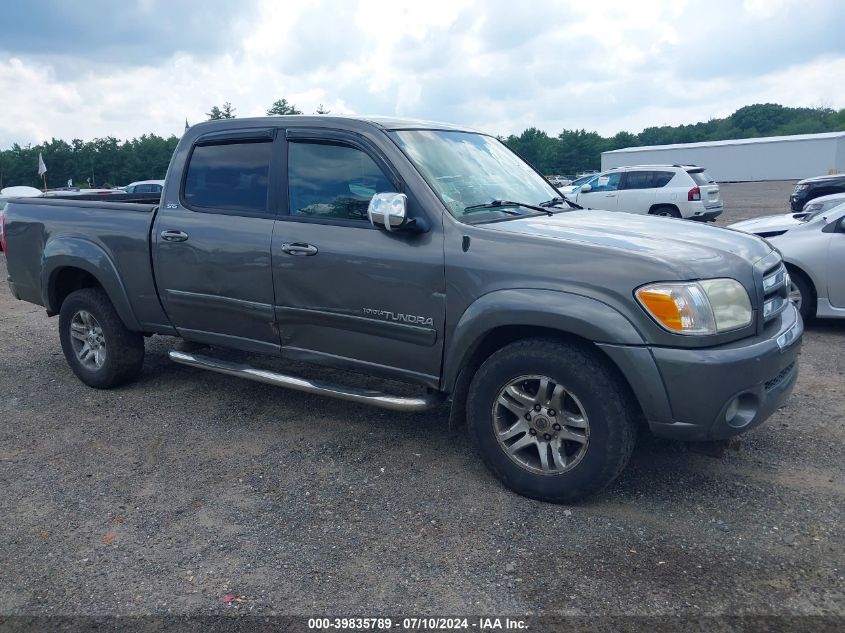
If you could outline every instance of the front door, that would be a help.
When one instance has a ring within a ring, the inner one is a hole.
[[[428,233],[389,232],[373,227],[367,218],[367,204],[374,193],[401,190],[402,184],[376,148],[363,140],[325,130],[309,131],[288,131],[285,198],[273,236],[273,259],[277,319],[283,353],[294,357],[405,378],[435,386],[440,372],[445,313],[445,277],[441,222],[431,222]],[[410,217],[424,213],[408,191]]]
[[[168,197],[158,213],[152,237],[156,280],[164,307],[175,328],[185,339],[246,350],[279,353],[278,334],[275,327],[271,257],[271,244],[275,215],[270,190],[272,138],[265,134],[263,138],[245,139],[242,135],[228,141],[217,136],[207,144],[199,143],[192,149],[178,203]]]
[[[613,173],[599,175],[595,180],[591,182],[591,190],[588,192],[581,191],[578,196],[578,204],[588,208],[614,211],[617,210],[617,190],[619,185],[621,174],[620,172],[611,172]]]
[[[838,220],[838,230],[830,236],[828,247],[829,251],[827,276],[829,297],[832,305],[837,308],[845,308],[845,215]]]

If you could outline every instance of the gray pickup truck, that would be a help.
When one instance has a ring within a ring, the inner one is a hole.
[[[190,127],[174,153],[159,203],[37,198],[10,202],[5,218],[9,282],[14,297],[46,307],[48,315],[58,315],[62,349],[71,368],[86,385],[106,389],[129,381],[142,370],[145,336],[166,335],[184,339],[169,355],[176,363],[401,411],[418,411],[450,400],[452,422],[465,421],[482,460],[504,484],[526,496],[565,503],[599,490],[618,475],[629,459],[639,426],[663,437],[702,442],[723,440],[759,425],[789,396],[795,382],[803,321],[786,297],[790,281],[779,254],[758,237],[685,221],[574,208],[538,172],[490,135],[422,121],[308,116],[214,121]],[[419,386],[417,394],[402,395],[314,381],[261,368],[262,354],[355,370]],[[252,352],[253,366],[221,358],[220,347]]]

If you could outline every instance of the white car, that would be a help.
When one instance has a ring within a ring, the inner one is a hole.
[[[563,191],[567,198],[587,208],[700,220],[713,220],[721,214],[723,209],[719,186],[702,167],[673,165],[639,165],[611,169],[595,175],[569,192]]]
[[[738,222],[727,227],[758,235],[765,238],[780,251],[790,276],[790,297],[805,319],[814,317],[845,318],[845,263],[845,202],[839,205],[823,211],[806,214],[782,214]]]
[[[161,193],[165,182],[164,180],[147,180],[143,181],[138,181],[131,183],[124,188],[127,193]]]
[[[557,187],[559,191],[568,197],[576,191],[582,185],[595,179],[598,175],[597,173],[595,174],[589,174],[578,177],[569,184]]]
[[[845,203],[845,193],[837,193],[818,197],[812,199],[805,204],[801,212],[802,214],[824,212],[840,204]]]

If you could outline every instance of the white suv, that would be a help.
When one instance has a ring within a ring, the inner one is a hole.
[[[721,214],[723,209],[719,187],[702,167],[675,165],[641,165],[611,169],[597,174],[565,196],[585,207],[589,208],[701,220],[713,220]]]

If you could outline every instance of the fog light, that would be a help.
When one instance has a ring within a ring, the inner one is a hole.
[[[739,398],[737,397],[732,400],[729,404],[725,413],[725,419],[727,423],[730,423],[737,414],[739,409]]]
[[[725,412],[725,420],[728,425],[734,428],[739,429],[744,427],[751,423],[757,413],[759,406],[759,402],[758,398],[755,394],[746,392],[737,396],[728,403]]]

